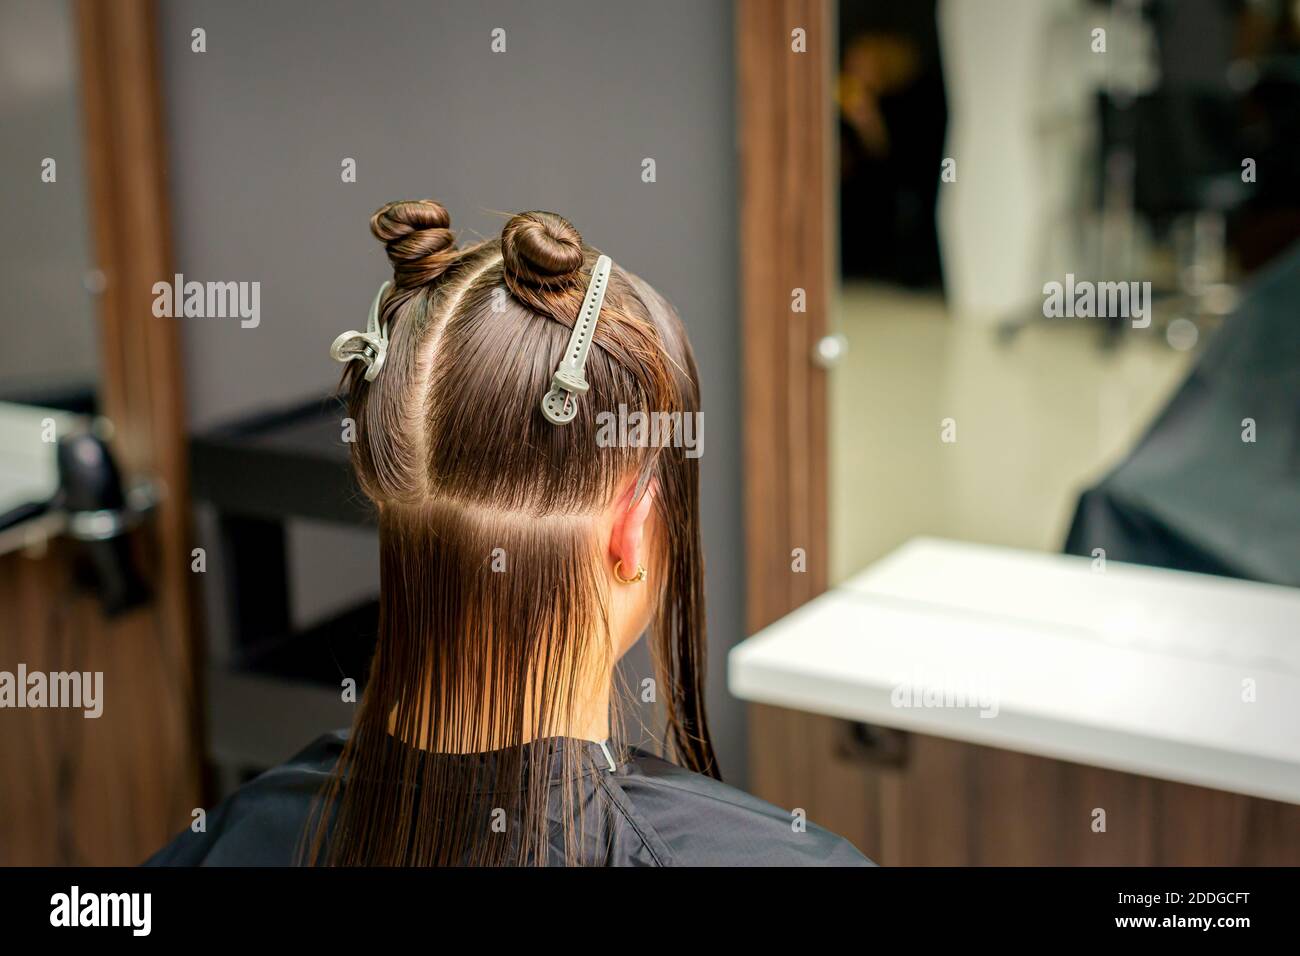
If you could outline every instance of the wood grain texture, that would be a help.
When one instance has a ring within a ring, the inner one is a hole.
[[[189,568],[189,503],[185,420],[176,322],[152,316],[153,284],[172,275],[154,7],[151,0],[79,0],[76,7],[88,183],[95,256],[107,283],[100,299],[101,406],[114,426],[113,448],[127,478],[147,476],[159,480],[164,501],[138,542],[145,576],[156,592],[153,603],[111,620],[104,619],[94,597],[78,592],[71,580],[71,544],[57,543],[41,558],[11,555],[0,560],[0,668],[12,671],[21,660],[32,670],[103,671],[104,711],[99,719],[84,719],[79,711],[5,711],[0,748],[0,864],[135,864],[190,821],[190,810],[198,805],[198,708],[195,696],[196,633]]]
[[[806,809],[809,819],[846,837],[876,862],[886,865],[1034,865],[1230,866],[1300,864],[1300,806],[909,733],[906,763],[894,768],[873,765],[844,748],[849,726],[841,720],[757,704],[751,708],[751,778],[755,792],[782,807]],[[1105,809],[1106,832],[1093,831],[1094,809]]]
[[[32,671],[103,672],[103,715],[88,720],[79,709],[4,710],[0,765],[0,865],[130,865],[140,861],[186,823],[196,802],[188,711],[192,701],[176,675],[180,672],[175,640],[166,640],[158,607],[145,607],[106,621],[94,596],[81,592],[71,580],[72,544],[58,542],[40,559],[11,554],[0,560],[0,669],[13,672],[21,661]]]
[[[740,210],[741,321],[745,423],[744,445],[748,628],[751,633],[824,590],[828,579],[826,374],[811,361],[815,344],[827,329],[831,282],[830,52],[834,39],[828,3],[823,0],[740,0],[736,8],[741,199]],[[807,571],[792,571],[792,551],[800,547],[807,555]],[[808,52],[792,51],[793,30],[805,30]],[[794,289],[806,292],[806,312],[792,311]]]

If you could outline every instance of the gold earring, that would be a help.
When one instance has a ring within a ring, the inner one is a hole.
[[[644,580],[646,576],[646,569],[643,565],[637,564],[637,572],[635,576],[625,578],[622,573],[622,560],[618,559],[614,567],[614,575],[619,582],[623,584],[628,585],[640,582]]]

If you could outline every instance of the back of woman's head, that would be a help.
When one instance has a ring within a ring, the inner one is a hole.
[[[704,629],[697,462],[673,440],[632,440],[609,424],[639,413],[673,423],[700,411],[695,365],[680,320],[660,294],[614,262],[585,363],[586,390],[571,421],[559,425],[543,414],[541,403],[568,348],[599,255],[567,220],[551,212],[530,212],[511,217],[499,238],[457,248],[447,211],[435,201],[389,202],[371,217],[371,231],[384,244],[395,275],[378,308],[388,345],[379,372],[367,380],[368,363],[348,362],[342,386],[355,429],[353,460],[360,486],[378,509],[381,559],[380,635],[363,701],[309,848],[312,861],[347,863],[472,863],[545,862],[552,760],[580,760],[575,750],[552,746],[590,704],[589,690],[610,678],[617,654],[609,626],[609,557],[599,522],[629,486],[655,497],[646,587],[655,588],[652,641],[673,756],[691,769],[716,774],[702,700]],[[566,853],[581,843],[582,816],[565,804]],[[505,835],[493,828],[494,815],[512,821]],[[491,762],[465,757],[492,751]],[[563,767],[562,780],[583,770]]]

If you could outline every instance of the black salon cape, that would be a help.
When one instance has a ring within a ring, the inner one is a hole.
[[[845,840],[813,824],[796,830],[790,813],[715,780],[686,770],[634,747],[625,762],[612,772],[599,744],[568,740],[563,745],[585,748],[589,770],[578,779],[575,796],[584,802],[584,819],[602,821],[585,842],[584,862],[612,866],[870,866],[870,862]],[[185,831],[146,862],[152,866],[290,866],[298,862],[299,841],[313,803],[338,759],[348,732],[337,731],[321,737],[293,759],[265,773],[244,786],[207,815],[206,832]],[[562,830],[556,825],[549,859],[563,862]],[[555,779],[551,792],[557,793],[563,780]]]
[[[1064,549],[1068,553],[1095,558],[1103,548],[1106,559],[1239,578],[1294,587],[1300,586],[1300,328],[1295,307],[1300,295],[1300,246],[1299,242],[1250,283],[1238,305],[1208,341],[1187,378],[1127,458],[1080,498]],[[1247,418],[1255,423],[1257,442],[1242,441]]]

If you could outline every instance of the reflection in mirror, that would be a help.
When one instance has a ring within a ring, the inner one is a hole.
[[[1295,4],[1178,3],[889,2],[840,3],[837,78],[842,288],[834,320],[849,347],[831,375],[831,578],[839,583],[915,536],[925,535],[1036,550],[1087,554],[1101,531],[1120,559],[1195,570],[1250,567],[1232,534],[1196,553],[1167,545],[1212,520],[1213,497],[1190,487],[1149,486],[1149,474],[1178,471],[1165,449],[1139,467],[1121,468],[1139,448],[1178,428],[1177,453],[1212,468],[1211,434],[1237,439],[1238,395],[1216,384],[1195,409],[1182,383],[1210,350],[1245,356],[1243,341],[1274,341],[1271,354],[1295,354],[1295,344],[1260,331],[1272,319],[1250,290],[1295,273],[1300,214],[1291,170],[1300,148],[1300,25]],[[1121,480],[1128,520],[1167,532],[1168,541],[1117,534]],[[1259,373],[1257,364],[1224,376],[1244,381]],[[1239,479],[1250,465],[1241,459],[1225,481]],[[1268,361],[1269,349],[1253,349],[1254,361]],[[1140,503],[1173,502],[1166,512]],[[1296,368],[1275,370],[1294,383]]]
[[[99,367],[93,293],[102,280],[91,264],[91,232],[84,164],[74,18],[71,3],[42,0],[4,0],[0,5],[0,147],[0,181],[4,182],[5,214],[0,217],[0,333],[0,400],[85,412],[94,411]]]

